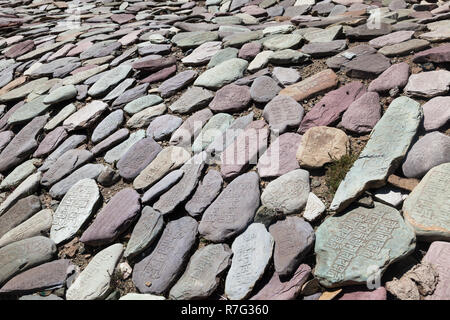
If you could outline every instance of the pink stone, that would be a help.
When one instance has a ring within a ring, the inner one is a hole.
[[[250,6],[243,7],[240,11],[244,13],[248,14],[252,16],[259,17],[267,15],[267,14],[266,10],[265,10],[260,7],[256,5],[248,5]]]
[[[10,58],[15,58],[19,56],[23,55],[32,50],[36,47],[33,40],[27,40],[22,42],[18,43],[10,48],[5,52],[5,57]]]
[[[380,287],[372,291],[369,290],[365,288],[364,289],[356,287],[347,287],[349,288],[344,288],[343,291],[342,296],[337,300],[386,300],[387,294],[386,290],[384,287]]]
[[[238,57],[242,59],[249,60],[249,61],[255,58],[258,53],[260,53],[262,47],[261,43],[255,42],[251,42],[243,45],[239,51],[238,56]]]
[[[371,131],[375,125],[381,118],[381,107],[378,93],[374,92],[367,92],[360,97],[351,104],[348,108],[343,115],[342,119],[341,124],[344,128],[350,131],[360,133],[367,133]]]
[[[386,70],[377,78],[371,82],[368,88],[368,91],[372,91],[381,92],[388,91],[394,88],[403,88],[407,84],[410,73],[408,63],[404,62],[400,62],[402,63],[395,64],[390,67]]]
[[[176,73],[177,67],[178,66],[174,65],[160,70],[141,80],[140,83],[151,83],[163,81],[170,77],[171,76]]]
[[[440,128],[446,124],[450,119],[450,97],[435,97],[423,105],[422,106],[424,114],[424,127],[426,131],[436,130]]]
[[[133,31],[119,39],[118,42],[119,42],[124,46],[134,43],[138,38],[139,34],[143,31],[139,30],[136,30],[138,31]]]
[[[437,269],[439,276],[439,281],[433,294],[424,298],[427,300],[450,300],[450,242],[434,241],[430,246],[423,260],[432,264]]]
[[[301,123],[298,132],[301,133],[305,133],[307,129],[317,126],[327,126],[337,121],[344,111],[346,111],[350,104],[367,91],[361,82],[354,81],[346,85],[328,93],[306,114]]]
[[[369,41],[369,45],[373,46],[375,48],[381,48],[381,47],[400,43],[405,41],[411,39],[414,34],[415,31],[398,31],[392,33],[375,38]]]
[[[65,55],[69,57],[72,56],[76,56],[90,48],[94,44],[90,41],[83,40],[85,41],[78,42],[77,46],[69,51],[69,52]]]
[[[247,107],[251,100],[250,89],[246,86],[239,86],[234,84],[230,84],[223,87],[217,91],[214,98],[209,106],[210,109],[217,112],[234,112],[241,111]]]
[[[131,14],[114,14],[110,16],[111,20],[119,24],[123,24],[132,20],[136,17],[135,16]]]
[[[437,63],[441,63],[450,62],[450,44],[446,44],[416,53],[413,58],[413,62],[418,63],[432,62]]]

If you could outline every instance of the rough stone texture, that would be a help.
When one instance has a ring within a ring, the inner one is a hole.
[[[450,97],[436,97],[429,100],[429,101],[422,105],[422,107],[424,114],[424,123],[423,123],[425,130],[430,131],[438,129],[445,125],[449,122],[450,118],[450,108],[447,107],[450,102]]]
[[[219,284],[219,276],[229,265],[231,261],[231,251],[227,244],[211,244],[197,250],[191,258],[185,272],[170,291],[169,298],[177,300],[186,300],[207,298],[215,291]]]
[[[374,80],[369,84],[368,91],[384,92],[396,88],[401,89],[407,84],[410,73],[408,63],[403,62],[393,65],[387,69]]]
[[[106,138],[118,129],[123,122],[124,118],[123,110],[116,110],[104,118],[96,127],[92,133],[91,139],[94,144],[97,143]]]
[[[310,190],[309,181],[309,174],[306,170],[296,169],[285,174],[270,182],[264,190],[261,196],[261,201],[264,206],[270,209],[283,212],[285,214],[292,214],[298,212],[305,207]]]
[[[118,161],[134,144],[141,140],[145,138],[145,130],[139,130],[130,134],[127,139],[108,151],[104,156],[104,160],[109,163],[114,163]],[[95,150],[98,152],[101,152],[99,150]],[[126,135],[128,135],[128,129]],[[121,139],[123,141],[123,135]],[[106,141],[105,139],[102,143]]]
[[[191,199],[186,203],[185,208],[186,210],[191,216],[196,217],[202,214],[206,209],[218,195],[222,188],[223,180],[221,174],[216,170],[209,170],[202,180],[199,184]]]
[[[38,197],[34,195],[29,196],[19,200],[7,211],[2,215],[0,217],[0,238],[4,235],[9,231],[18,225],[32,216],[41,209],[41,203]]]
[[[450,163],[445,163],[431,169],[409,195],[404,202],[403,207],[403,212],[406,222],[412,227],[419,238],[426,241],[443,240],[447,241],[450,237],[450,224],[448,219],[449,211],[449,207],[445,205],[449,200],[449,193],[446,192],[450,178]]]
[[[210,109],[216,112],[237,112],[243,110],[247,107],[251,100],[250,89],[246,86],[239,86],[234,84],[230,84],[223,87],[215,93],[214,97],[209,106]]]
[[[165,114],[154,118],[148,127],[146,131],[147,137],[153,138],[156,141],[164,140],[172,134],[183,122],[181,118],[173,115]]]
[[[401,97],[394,100],[389,106],[387,110],[372,131],[371,136],[365,147],[342,182],[340,183],[329,209],[338,211],[347,206],[366,189],[384,185],[384,181],[397,167],[409,148],[418,127],[422,119],[422,113],[420,104],[409,98],[405,97]],[[393,136],[397,137],[397,143],[393,145],[392,140]]]
[[[233,300],[241,300],[248,297],[256,283],[262,276],[272,255],[274,240],[263,224],[258,223],[254,223],[249,226],[245,232],[234,240],[232,246],[233,257],[231,267],[227,275],[225,282],[225,293],[228,299]]]
[[[344,113],[342,117],[341,126],[347,130],[358,133],[369,133],[380,119],[381,117],[381,108],[380,101],[378,93],[374,92],[366,92],[352,103],[350,105]]]
[[[204,87],[210,89],[219,89],[225,85],[230,83],[242,77],[244,72],[248,66],[248,62],[242,59],[234,58],[225,61],[201,74],[194,83],[194,85]]]
[[[52,226],[50,232],[50,238],[57,244],[66,241],[76,234],[89,218],[93,215],[94,211],[100,203],[100,194],[99,189],[96,183],[93,179],[82,179],[72,186],[67,192],[59,204],[53,216]]]
[[[260,202],[259,179],[258,175],[254,172],[249,172],[239,176],[229,183],[216,199],[206,210],[203,215],[199,225],[199,232],[205,239],[215,242],[222,242],[242,232],[252,221]],[[246,196],[242,197],[244,191]]]
[[[314,275],[324,287],[337,287],[355,284],[364,284],[368,281],[373,281],[376,272],[383,273],[390,264],[410,254],[415,249],[415,236],[412,230],[406,225],[398,211],[391,207],[375,202],[374,209],[359,207],[351,210],[340,216],[330,217],[323,222],[316,231],[316,242],[315,246],[316,264]],[[358,232],[362,232],[360,240],[355,242],[354,238]],[[385,231],[380,235],[380,228]],[[364,225],[364,229],[358,229]]]
[[[425,297],[426,300],[448,300],[450,297],[449,288],[450,276],[448,268],[450,255],[450,245],[448,242],[444,242],[436,241],[431,244],[426,254],[422,260],[431,264],[438,273],[439,280],[433,293]]]
[[[95,300],[104,298],[109,294],[111,277],[123,251],[123,245],[119,243],[110,246],[96,254],[86,267],[75,280],[66,292],[66,300]]]
[[[425,135],[412,145],[406,156],[402,166],[402,170],[406,178],[421,178],[431,169],[443,163],[450,162],[450,137],[440,132],[433,132]]]
[[[184,264],[189,257],[188,255],[194,244],[197,231],[197,222],[192,218],[186,216],[168,223],[161,237],[152,253],[136,264],[133,271],[132,278],[134,284],[141,293],[163,294],[168,290],[182,271]]]
[[[288,96],[278,95],[271,100],[266,105],[263,112],[263,116],[265,120],[269,123],[270,129],[272,133],[282,134],[288,129],[297,127],[301,122],[303,118],[304,111],[303,107],[292,98]]]
[[[108,106],[107,104],[99,100],[95,100],[90,103],[77,111],[64,120],[63,125],[68,131],[71,131],[88,127],[98,119],[103,112]]]
[[[107,244],[113,241],[124,231],[130,226],[140,212],[141,207],[139,194],[131,188],[125,188],[115,194],[96,216],[96,218],[93,222],[84,232],[80,240],[82,242],[90,245],[97,246]]]
[[[182,125],[173,133],[170,139],[170,144],[175,145],[182,147],[190,147],[194,140],[200,132],[202,127],[213,115],[210,109],[204,109],[196,112],[184,121]]]
[[[168,190],[179,181],[184,174],[184,171],[180,169],[171,172],[165,175],[161,180],[156,183],[146,191],[143,195],[141,199],[142,203],[150,202],[156,199],[162,194]]]
[[[63,126],[60,126],[49,132],[41,142],[36,150],[33,154],[33,157],[41,157],[46,155],[53,151],[62,142],[67,138],[68,134],[66,130]]]
[[[188,89],[182,94],[180,98],[173,103],[169,108],[172,112],[177,113],[183,114],[193,112],[191,111],[196,111],[201,108],[205,106],[212,100],[214,96],[212,92],[206,89],[194,86]]]
[[[410,76],[407,84],[404,90],[406,94],[421,97],[431,98],[440,95],[444,94],[449,91],[450,85],[450,71],[444,70],[439,70],[435,71],[423,72],[416,74]]]

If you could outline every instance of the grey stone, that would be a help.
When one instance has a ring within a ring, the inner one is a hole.
[[[163,98],[167,98],[173,95],[177,92],[191,84],[198,75],[197,71],[191,70],[187,70],[179,73],[165,81],[161,83],[162,84],[158,87],[158,91]]]
[[[122,110],[116,110],[104,118],[96,127],[93,132],[91,136],[91,140],[94,144],[99,142],[103,140],[117,130],[124,121],[124,115]]]
[[[39,198],[34,195],[29,196],[19,200],[10,208],[4,214],[0,216],[0,238],[4,235],[9,231],[23,222],[29,218],[41,209],[41,204]]]
[[[132,101],[127,103],[124,108],[125,109],[123,110],[129,114],[134,114],[143,110],[151,106],[161,103],[163,100],[162,98],[156,95],[150,94],[152,95],[148,95],[140,97]]]
[[[191,216],[196,217],[201,215],[217,196],[220,192],[222,188],[223,180],[220,174],[217,170],[209,170],[202,180],[199,184],[195,192],[190,200],[186,203],[185,208],[186,210]]]
[[[139,130],[134,132],[129,135],[128,139],[127,139],[118,145],[111,149],[105,154],[104,159],[107,163],[114,163],[118,161],[134,144],[141,140],[145,138],[145,130]]]
[[[219,89],[225,85],[234,81],[242,77],[244,72],[248,66],[248,62],[242,59],[234,58],[225,61],[218,65],[204,72],[198,77],[194,83],[194,85],[204,87],[210,89]]]
[[[52,91],[44,98],[43,102],[47,104],[54,104],[58,103],[75,98],[77,96],[78,92],[75,86],[73,85],[68,85],[66,86],[62,86]]]
[[[85,135],[71,135],[52,152],[46,159],[42,165],[39,169],[41,171],[45,171],[49,169],[64,153],[77,147],[81,144],[84,143],[87,138]]]
[[[303,118],[304,112],[303,108],[296,100],[289,96],[281,95],[277,95],[264,107],[263,116],[264,118],[269,124],[271,132],[281,134],[290,128],[295,128],[299,126]]]
[[[37,164],[35,159],[31,159],[19,165],[8,174],[2,181],[0,185],[0,190],[5,190],[14,188],[24,181],[25,179],[36,171],[36,167],[35,164]]]
[[[262,103],[267,103],[277,95],[281,89],[278,85],[275,80],[270,77],[266,76],[261,76],[254,80],[250,89],[250,93],[252,98],[255,102]]]
[[[49,107],[48,105],[43,102],[45,96],[41,96],[25,104],[14,112],[7,120],[8,124],[13,125],[22,124],[20,123],[25,123],[34,118],[45,113]]]
[[[151,137],[156,141],[164,140],[172,134],[183,122],[182,118],[172,115],[167,114],[163,115],[154,118],[148,127],[146,131],[147,137]]]
[[[118,144],[125,140],[129,137],[129,130],[125,128],[123,128],[118,130],[94,146],[91,150],[91,152],[95,155],[97,155],[116,146]]]
[[[86,128],[92,125],[101,115],[108,106],[107,104],[98,100],[94,100],[82,108],[77,110],[77,111],[64,120],[63,125],[69,132],[77,129],[81,129]]]
[[[7,210],[15,203],[20,199],[34,193],[37,189],[39,185],[39,182],[42,176],[42,172],[38,172],[33,174],[28,177],[9,194],[7,198],[3,200],[3,201],[0,205],[0,216]]]
[[[180,169],[171,172],[164,176],[161,180],[156,183],[144,193],[141,199],[143,203],[151,202],[164,193],[168,190],[179,181],[184,174],[184,171]]]
[[[211,91],[203,88],[193,86],[188,89],[182,94],[180,98],[175,101],[169,108],[172,112],[177,113],[183,114],[192,112],[197,110],[205,106],[213,99],[214,95]]]
[[[93,97],[97,97],[105,94],[112,87],[116,85],[127,77],[130,72],[131,72],[132,68],[130,65],[124,64],[108,71],[99,79],[95,82],[93,86],[88,90],[88,94]]]

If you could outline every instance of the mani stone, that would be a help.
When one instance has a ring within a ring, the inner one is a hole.
[[[366,92],[364,85],[361,82],[355,81],[347,84],[337,89],[327,93],[303,118],[298,131],[300,133],[305,133],[310,128],[317,126],[327,126],[332,124],[337,121],[350,105],[353,102]]]
[[[182,147],[190,148],[193,141],[201,131],[201,127],[213,116],[213,113],[207,108],[196,112],[184,121],[182,125],[173,133],[170,139],[170,144],[175,145]]]
[[[23,294],[55,289],[63,287],[66,283],[68,276],[75,272],[75,266],[67,259],[62,259],[43,264],[28,270],[16,276],[9,281],[0,289],[0,293],[17,294]]]
[[[92,159],[93,155],[90,151],[81,149],[73,149],[66,152],[52,164],[52,165],[43,175],[40,183],[44,186],[49,187],[51,186],[83,165]]]
[[[223,180],[221,174],[216,170],[209,170],[202,180],[199,184],[196,190],[191,199],[187,202],[185,206],[185,210],[194,218],[201,215],[217,196],[220,192],[222,188]]]
[[[32,195],[27,197],[26,197],[19,200],[7,211],[2,215],[0,217],[0,238],[9,231],[21,223],[29,218],[41,209],[41,203],[38,196]]]
[[[343,68],[346,72],[346,75],[353,78],[358,78],[363,79],[376,77],[387,69],[391,66],[390,60],[383,55],[379,53],[369,54],[360,56],[356,56],[355,58],[344,64]]]
[[[183,275],[171,289],[169,295],[170,298],[176,300],[183,300],[204,299],[209,297],[218,287],[220,279],[219,277],[230,264],[232,252],[230,248],[225,244],[211,244],[197,250],[191,258]]]
[[[127,121],[126,126],[130,128],[135,129],[140,128],[147,125],[151,122],[153,118],[162,114],[166,111],[166,107],[164,103],[160,103],[162,104],[154,105],[156,106],[149,107],[135,114]]]
[[[209,105],[210,109],[216,112],[236,112],[244,110],[247,107],[251,100],[250,91],[247,86],[239,86],[235,84],[230,84],[223,87],[216,92],[213,99]]]
[[[347,130],[358,133],[370,133],[373,128],[381,117],[381,108],[379,96],[377,92],[367,92],[354,101],[347,109],[344,113],[342,117],[341,126]]]
[[[62,86],[52,91],[44,98],[43,102],[47,104],[54,104],[58,103],[75,98],[77,96],[78,92],[75,86],[73,85],[68,85],[66,86]]]
[[[276,96],[281,89],[278,85],[275,80],[268,76],[262,76],[255,79],[252,84],[250,89],[250,93],[253,100],[258,103],[266,103]]]
[[[304,100],[308,98],[316,95],[335,87],[338,83],[338,79],[334,71],[330,69],[326,69],[307,78],[299,82],[286,87],[279,92],[280,95],[285,95],[289,96],[293,98],[297,101]]]
[[[300,164],[300,167],[311,169],[321,168],[326,164],[340,159],[348,153],[350,145],[349,137],[341,130],[333,127],[318,126],[308,129],[302,138],[302,141],[299,148],[298,148],[296,157]]]
[[[141,209],[139,194],[134,190],[130,188],[125,188],[115,194],[97,215],[93,222],[85,231],[79,241],[93,246],[97,246],[111,243],[124,231],[127,229],[137,216]]]
[[[414,31],[399,31],[395,32],[378,37],[371,40],[367,43],[371,46],[378,49],[379,48],[396,44],[401,43],[405,41],[410,40],[414,34]]]
[[[450,44],[444,44],[437,47],[432,48],[427,50],[416,53],[413,58],[413,62],[418,63],[427,63],[425,62],[441,63],[450,62]]]
[[[62,143],[48,156],[44,162],[40,168],[39,166],[39,171],[45,171],[49,169],[64,153],[77,147],[81,144],[84,143],[87,138],[85,135],[71,135]]]
[[[425,135],[416,142],[408,152],[402,167],[403,174],[408,178],[421,178],[431,169],[443,163],[450,162],[450,137],[442,133],[436,131]]]
[[[267,125],[264,120],[257,120],[249,124],[244,131],[240,133],[232,143],[228,145],[221,155],[220,159],[221,161],[221,174],[226,178],[232,178],[238,175],[249,165],[257,164],[258,155],[262,154],[267,149],[269,131]]]
[[[274,51],[293,48],[298,46],[303,38],[301,35],[295,34],[283,34],[279,35],[275,35],[271,37],[263,42],[263,45],[265,49]]]
[[[222,45],[221,41],[213,41],[209,42],[205,42],[195,49],[188,55],[181,60],[184,65],[188,65],[196,66],[205,64],[220,50]]]
[[[169,172],[182,166],[185,162],[189,160],[191,156],[190,153],[183,148],[175,146],[170,146],[161,150],[152,162],[145,168],[141,172],[133,181],[133,188],[138,189],[146,189],[165,176]]]
[[[314,275],[319,281],[321,285],[330,288],[356,284],[365,284],[369,281],[373,281],[374,277],[381,276],[389,265],[407,256],[414,250],[416,242],[414,233],[410,227],[406,225],[397,209],[374,201],[374,209],[358,207],[340,216],[329,217],[320,225],[316,232],[316,241],[315,245],[316,263]]]
[[[146,95],[133,100],[125,105],[124,110],[126,112],[129,114],[134,114],[139,112],[147,108],[160,103],[163,102],[163,99],[157,95],[151,94],[150,95]]]
[[[115,109],[124,104],[126,104],[145,95],[149,86],[148,82],[143,84],[139,85],[129,89],[123,93],[116,99],[114,101],[112,104],[112,109]]]
[[[184,264],[189,257],[189,254],[195,242],[197,231],[197,223],[192,217],[185,217],[169,222],[164,230],[162,235],[152,253],[136,264],[133,271],[132,278],[134,284],[141,293],[163,294],[169,289],[182,271]]]
[[[250,63],[248,66],[247,70],[252,73],[265,67],[266,67],[269,62],[270,57],[274,54],[274,52],[269,50],[259,52],[256,56]],[[291,49],[286,49],[289,50]]]
[[[171,213],[192,194],[197,186],[206,163],[203,160],[203,153],[200,153],[187,161],[181,168],[184,173],[182,178],[174,186],[161,196],[157,202],[152,206],[164,215]]]
[[[296,169],[281,176],[267,184],[261,196],[261,201],[264,206],[270,209],[272,209],[285,214],[293,214],[303,209],[306,204],[310,190],[309,179],[309,175],[308,171],[300,169]]]
[[[192,32],[182,32],[178,33],[172,38],[171,42],[182,49],[187,49],[197,47],[207,42],[216,41],[219,36],[218,32],[214,31],[194,31]]]
[[[431,264],[438,272],[439,280],[433,293],[425,297],[425,300],[449,300],[450,298],[449,286],[450,282],[450,274],[448,266],[450,265],[450,243],[447,242],[435,241],[430,246],[426,254],[422,260]]]
[[[448,108],[450,101],[450,97],[435,97],[426,102],[422,107],[424,114],[424,122],[423,124],[426,131],[430,131],[435,130],[440,128],[449,122],[450,118],[450,108]]]
[[[0,172],[4,172],[18,165],[30,155],[37,148],[38,144],[36,140],[36,137],[42,129],[48,119],[48,115],[36,117],[20,130],[11,141],[0,154]]]
[[[448,204],[450,200],[450,195],[448,191],[448,185],[450,181],[450,163],[445,163],[431,169],[422,179],[405,200],[403,206],[403,213],[405,220],[414,230],[418,238],[427,241],[442,240],[447,242],[450,238],[450,208]]]
[[[111,164],[116,162],[136,143],[141,140],[145,138],[145,130],[141,129],[130,134],[128,138],[124,141],[118,145],[111,149],[105,154],[104,159],[106,162]]]
[[[180,98],[173,103],[169,108],[172,112],[177,113],[183,114],[192,112],[204,107],[211,101],[214,96],[212,92],[206,89],[194,86],[189,88],[182,94]]]
[[[289,280],[285,281],[281,281],[279,276],[276,271],[272,277],[269,281],[258,293],[253,296],[250,300],[294,300],[300,293],[303,286],[308,279],[311,272],[311,268],[306,264],[301,264],[294,273],[294,274]]]
[[[387,69],[379,76],[369,84],[368,91],[386,92],[394,88],[401,89],[407,84],[410,73],[408,63],[403,62],[393,65]]]
[[[303,218],[308,221],[313,221],[321,215],[326,209],[326,208],[322,201],[312,192],[310,192],[308,198],[305,209],[303,214]]]
[[[207,66],[208,69],[216,66],[225,61],[230,59],[237,58],[239,50],[235,48],[228,47],[220,50],[215,54],[212,56]]]
[[[66,293],[66,300],[94,300],[103,299],[110,293],[110,282],[116,266],[120,259],[123,251],[123,245],[119,243],[110,246],[96,254],[83,271],[82,271],[69,288]]]
[[[229,300],[242,300],[248,297],[253,289],[258,280],[262,277],[271,258],[274,244],[274,240],[263,224],[259,223],[253,223],[248,227],[246,231],[234,240],[232,246],[233,257],[231,267],[227,275],[225,282],[225,294]]]
[[[116,110],[104,118],[96,127],[93,132],[91,136],[91,140],[94,144],[99,142],[107,137],[117,130],[123,122],[124,118],[123,110]]]
[[[447,93],[450,88],[450,71],[445,70],[441,69],[436,71],[423,72],[416,74],[412,74],[409,78],[408,82],[404,90],[405,93],[411,95],[421,97],[430,98]]]
[[[260,177],[277,177],[299,168],[298,162],[296,158],[296,152],[300,145],[302,138],[302,136],[295,133],[288,132],[283,134],[271,143],[269,147],[259,159],[257,166],[258,173]]]
[[[405,156],[420,124],[422,119],[422,111],[419,103],[407,97],[402,96],[392,101],[385,113],[372,130],[370,138],[365,147],[339,186],[336,192],[329,210],[339,211],[346,207],[356,198],[366,190],[370,188],[375,188],[383,186],[387,177],[395,170],[400,163],[401,159]],[[392,143],[392,137],[396,136],[396,143]]]
[[[147,137],[151,137],[156,141],[160,141],[165,139],[173,133],[183,122],[182,118],[172,115],[167,114],[156,117],[152,120],[146,131]]]
[[[256,172],[249,172],[239,176],[229,183],[212,204],[205,211],[199,225],[199,233],[206,239],[213,242],[223,242],[242,232],[252,221],[260,202],[259,178]],[[245,197],[241,196],[245,193]]]
[[[28,238],[41,235],[48,232],[52,224],[52,219],[53,211],[50,209],[45,209],[38,212],[28,219],[6,233],[0,238],[0,248],[10,243],[14,242]]]
[[[126,249],[124,253],[124,257],[129,259],[139,254],[152,245],[163,229],[164,225],[163,217],[160,213],[149,206],[145,206],[142,211],[141,216],[137,222],[131,234],[130,240],[128,242]]]
[[[191,70],[187,70],[181,72],[170,78],[161,83],[162,84],[158,87],[158,91],[163,98],[167,98],[173,95],[177,92],[184,88],[192,83],[197,76],[198,75],[197,71]]]
[[[282,134],[283,133],[290,128],[294,128],[298,127],[301,122],[303,117],[304,111],[303,107],[295,100],[289,96],[279,95],[273,98],[264,108],[263,115],[264,118],[269,124],[270,129],[272,133]]]
[[[139,173],[149,165],[161,151],[162,147],[151,138],[145,138],[135,143],[122,157],[121,157],[116,166],[119,172],[120,176],[127,180],[132,179],[139,175]]]
[[[274,67],[272,73],[273,78],[278,81],[278,82],[284,86],[292,84],[298,82],[301,78],[301,77],[300,73],[296,70],[291,68],[279,67]]]
[[[26,161],[11,171],[2,181],[0,185],[0,190],[5,190],[14,188],[22,182],[29,176],[36,171],[36,166],[37,162],[34,158],[30,160]]]
[[[106,72],[92,85],[88,91],[89,96],[96,97],[103,95],[114,86],[126,78],[133,68],[129,64],[124,64],[110,70]]]
[[[37,190],[39,186],[39,182],[42,176],[42,172],[38,172],[27,177],[19,186],[17,186],[14,190],[0,205],[0,216],[15,203],[20,199],[27,196],[33,194]]]
[[[43,103],[44,97],[45,96],[41,96],[31,101],[26,103],[21,107],[14,112],[7,120],[8,124],[13,125],[17,124],[24,123],[40,115],[44,114],[49,107],[47,104]]]
[[[334,41],[320,42],[314,42],[304,45],[301,49],[302,52],[307,54],[314,58],[320,58],[336,54],[344,50],[347,46],[347,40],[332,40]]]
[[[245,60],[237,58],[233,58],[225,61],[214,67],[205,71],[198,77],[194,83],[194,85],[211,89],[215,90],[219,89],[225,85],[243,77],[244,72],[247,68],[248,62]]]
[[[427,48],[430,44],[428,41],[419,39],[413,39],[404,42],[383,47],[378,52],[388,57],[395,56],[405,55],[410,54],[412,52]]]
[[[274,256],[274,262],[275,270],[280,278],[286,278],[291,276],[298,267],[304,258],[312,248],[315,240],[314,230],[310,224],[301,218],[296,216],[291,216],[274,224],[269,227],[269,231],[275,241]]]
[[[97,100],[93,100],[87,105],[77,111],[64,120],[63,125],[69,131],[74,131],[72,130],[87,128],[98,119],[103,112],[108,106],[107,104],[101,101]]]
[[[23,85],[10,91],[0,95],[0,103],[3,103],[21,99],[24,98],[34,90],[38,87],[42,86],[44,84],[49,80],[45,77],[30,81]]]
[[[67,138],[68,134],[66,130],[63,126],[61,126],[56,128],[47,134],[41,142],[36,150],[33,154],[33,157],[41,157],[46,155],[53,151],[59,144]]]
[[[56,251],[56,247],[54,242],[48,238],[40,236],[30,238],[14,242],[0,248],[0,285],[2,285],[11,278],[17,274],[38,265],[51,260]]]
[[[73,237],[93,214],[96,207],[100,204],[101,200],[99,189],[95,181],[92,179],[87,178],[79,181],[69,189],[59,204],[56,211],[53,216],[53,220],[50,232],[50,237],[57,245]]]
[[[91,149],[91,151],[94,155],[98,155],[106,150],[110,149],[122,142],[129,137],[129,131],[127,128],[123,128],[118,130],[97,144]]]
[[[74,104],[69,104],[60,110],[57,115],[56,115],[50,119],[44,127],[44,130],[48,130],[47,131],[51,130],[55,128],[60,124],[67,118],[77,110]]]
[[[194,153],[198,153],[202,151],[208,147],[215,139],[223,134],[227,130],[234,120],[234,116],[224,113],[218,113],[211,117],[206,124],[202,129],[200,133],[195,140],[192,146],[192,150]]]
[[[169,173],[145,192],[141,199],[142,203],[150,202],[154,200],[162,194],[168,190],[180,180],[184,173],[185,172],[180,169],[173,171]]]

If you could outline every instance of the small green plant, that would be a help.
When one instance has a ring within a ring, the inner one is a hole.
[[[343,180],[355,161],[356,161],[359,155],[360,154],[352,153],[351,154],[347,154],[338,160],[333,161],[326,169],[326,183],[328,187],[330,192],[334,195],[341,181]]]

